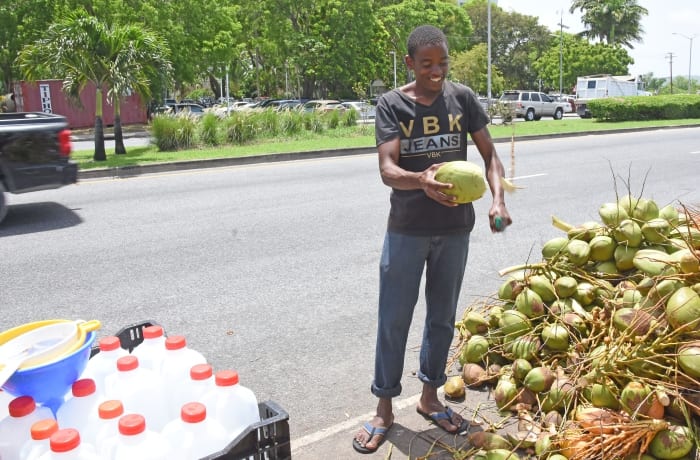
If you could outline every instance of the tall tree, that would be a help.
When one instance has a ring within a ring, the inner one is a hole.
[[[486,95],[488,91],[487,70],[487,44],[481,43],[468,50],[460,53],[456,53],[451,61],[451,78],[464,84],[470,87],[479,94]],[[497,94],[502,92],[505,88],[505,81],[498,67],[492,66],[492,91]]]
[[[545,90],[559,90],[559,83],[560,69],[562,73],[563,90],[568,93],[576,85],[577,77],[581,76],[599,74],[628,75],[628,66],[632,64],[633,60],[624,48],[601,43],[591,43],[577,35],[563,33],[563,44],[558,37],[552,37],[550,48],[533,63],[533,69],[541,80]],[[562,64],[560,68],[560,51],[562,55]]]
[[[152,46],[125,37],[135,38],[133,31],[126,33],[116,25],[112,29],[95,17],[89,15],[82,9],[69,14],[62,20],[50,26],[42,39],[24,46],[18,57],[20,69],[27,80],[35,81],[43,77],[63,78],[63,90],[75,104],[80,105],[80,93],[88,83],[93,83],[96,89],[95,128],[95,149],[93,157],[95,161],[106,161],[105,149],[102,98],[103,89],[107,89],[117,101],[115,107],[119,106],[118,100],[128,87],[142,91],[147,78],[157,73],[162,73],[164,69],[156,67],[155,63],[165,64],[160,60],[147,52]],[[161,41],[154,45],[167,49]]]
[[[551,33],[546,27],[539,24],[537,17],[524,15],[513,12],[507,12],[492,3],[491,8],[492,64],[501,71],[505,81],[506,88],[535,89],[538,85],[538,75],[533,69],[533,64],[549,49],[551,41]],[[464,8],[469,16],[474,27],[474,36],[470,47],[481,43],[487,44],[488,35],[487,4],[486,0],[474,0],[465,4]]]
[[[590,39],[597,39],[610,45],[619,44],[631,48],[633,42],[642,42],[643,29],[641,25],[642,17],[648,15],[648,10],[638,4],[637,0],[572,0],[570,10],[573,14],[578,8],[582,13],[582,21],[585,27],[581,35]]]

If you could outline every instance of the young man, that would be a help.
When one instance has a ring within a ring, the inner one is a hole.
[[[467,87],[447,81],[449,58],[446,37],[438,28],[426,25],[416,28],[409,36],[405,64],[415,73],[415,81],[382,96],[378,103],[375,122],[381,179],[391,189],[391,206],[380,264],[380,291],[374,380],[370,391],[379,398],[376,416],[358,431],[353,440],[354,449],[363,453],[374,452],[384,440],[394,420],[392,399],[400,394],[406,343],[424,268],[426,272],[425,298],[427,311],[421,348],[418,377],[424,385],[416,410],[448,433],[464,433],[469,425],[460,415],[443,405],[438,398],[436,390],[446,382],[445,367],[454,334],[456,310],[467,259],[469,236],[475,222],[473,204],[459,204],[443,192],[453,185],[435,181],[435,174],[441,163],[467,159],[467,132],[476,145],[485,165],[485,173],[493,198],[488,217],[492,232],[501,231],[511,224],[500,179],[505,173],[487,128],[488,118],[473,92]]]

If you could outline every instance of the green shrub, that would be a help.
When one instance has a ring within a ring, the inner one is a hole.
[[[302,132],[304,125],[303,116],[301,112],[294,110],[290,110],[279,114],[280,118],[280,133],[286,136],[293,136],[298,134]]]
[[[696,118],[700,117],[700,95],[675,94],[673,95],[637,96],[595,99],[588,102],[588,107],[595,118],[604,121],[633,121]]]
[[[195,146],[196,142],[197,120],[195,116],[177,116],[176,119],[178,123],[177,134],[177,149],[189,149]]]
[[[178,120],[171,116],[162,114],[154,116],[151,126],[151,135],[157,148],[161,151],[176,151],[178,147],[177,130],[178,132]]]
[[[331,129],[337,129],[340,123],[340,114],[338,110],[331,110],[327,112],[326,111],[325,117],[327,121],[328,128]]]
[[[220,120],[214,113],[208,112],[201,117],[200,124],[200,134],[199,136],[202,142],[206,145],[215,146],[220,144],[221,140],[219,132]]]
[[[252,141],[255,137],[255,129],[251,120],[252,116],[245,112],[239,112],[233,111],[229,116],[224,119],[224,123],[227,143],[228,142],[241,145]]]
[[[315,133],[320,133],[324,131],[324,124],[321,118],[321,115],[316,112],[304,112],[303,117],[304,128],[308,131]]]
[[[252,112],[251,122],[254,127],[256,132],[263,138],[275,137],[279,132],[280,120],[279,113],[271,109],[264,109],[266,110]]]
[[[357,111],[352,109],[349,109],[344,112],[343,117],[343,124],[348,127],[353,126],[357,124],[358,117],[358,113]]]

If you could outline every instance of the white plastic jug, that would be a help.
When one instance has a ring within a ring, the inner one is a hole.
[[[184,380],[178,385],[173,385],[172,392],[173,396],[169,404],[170,408],[176,407],[178,415],[183,405],[189,402],[201,402],[201,398],[214,387],[213,369],[210,364],[198,364],[191,367],[188,378]]]
[[[161,326],[153,325],[142,329],[143,341],[132,350],[132,355],[138,357],[141,367],[160,373],[161,368],[165,353],[165,337],[163,328]]]
[[[30,428],[30,439],[20,448],[20,458],[24,460],[36,460],[43,454],[50,450],[50,436],[59,429],[57,421],[52,418],[36,421]]]
[[[38,460],[103,460],[96,453],[93,446],[82,442],[78,430],[71,428],[60,429],[51,435],[50,440],[50,450],[40,456]]]
[[[92,378],[95,382],[97,388],[99,392],[104,392],[104,389],[106,376],[116,372],[116,362],[119,358],[128,354],[121,346],[119,337],[114,336],[107,336],[100,339],[98,343],[99,348],[99,352],[89,359],[81,378]]]
[[[61,428],[75,428],[80,433],[82,443],[87,443],[94,444],[94,433],[93,429],[98,417],[98,407],[103,397],[97,392],[95,381],[90,378],[84,378],[73,383],[71,389],[71,394],[63,404],[58,409],[56,413],[56,419]]]
[[[146,421],[144,417],[139,414],[128,414],[123,416],[119,420],[119,434],[114,451],[114,455],[113,460],[168,460],[172,458],[172,452],[166,440],[160,433],[147,429]]]
[[[149,428],[155,431],[160,431],[170,419],[168,417],[166,396],[160,375],[151,370],[140,367],[138,358],[132,354],[117,359],[118,372],[108,378],[106,385],[106,398],[119,400],[123,403],[125,413],[137,413],[144,416]]]
[[[199,364],[206,364],[206,359],[202,354],[188,347],[184,336],[168,336],[165,342],[165,346],[166,350],[161,369],[161,375],[164,383],[168,401],[168,414],[170,419],[174,419],[179,418],[182,401],[178,399],[179,387],[190,378],[190,371],[193,366]]]
[[[9,415],[0,422],[0,459],[5,460],[20,460],[20,451],[24,444],[30,439],[31,427],[34,423],[41,420],[54,418],[53,413],[48,407],[37,406],[34,400],[31,396],[21,396],[12,400],[8,406]]]
[[[205,406],[201,403],[193,402],[185,404],[182,408],[180,417],[168,423],[161,433],[172,449],[171,460],[191,460],[203,458],[226,447],[231,440],[223,426],[217,421],[208,417]]]
[[[123,404],[118,400],[107,400],[100,404],[98,410],[99,420],[96,427],[96,432],[94,445],[101,458],[106,459],[112,459],[119,434],[118,422],[120,417],[124,414]]]
[[[239,383],[239,376],[237,372],[232,370],[221,370],[216,373],[214,388],[201,398],[207,408],[211,417],[219,421],[227,431],[232,440],[251,425],[260,422],[260,414],[257,399],[253,391]]]

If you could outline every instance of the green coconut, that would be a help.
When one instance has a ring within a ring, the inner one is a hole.
[[[635,336],[642,336],[648,333],[656,323],[656,318],[650,314],[643,310],[631,308],[620,308],[613,313],[613,323],[616,329],[622,332],[629,332]]]
[[[629,215],[625,208],[621,206],[617,203],[605,203],[599,207],[599,214],[603,223],[611,227],[616,227],[621,221],[629,218]]]
[[[509,407],[514,404],[518,394],[518,389],[515,382],[511,379],[506,377],[501,377],[498,381],[494,390],[494,399],[499,409],[504,409]]]
[[[542,316],[544,313],[544,304],[543,300],[539,294],[527,286],[515,299],[515,309],[530,318],[534,318]]]
[[[542,411],[547,412],[553,410],[562,411],[566,411],[571,403],[576,392],[575,386],[567,377],[559,377],[555,379],[543,400],[541,406]]]
[[[508,449],[491,449],[486,452],[486,460],[521,460],[520,455]]]
[[[643,273],[648,276],[671,275],[676,273],[677,271],[672,264],[672,257],[666,252],[653,249],[648,249],[644,248],[637,251],[633,258],[633,266]]]
[[[687,274],[700,272],[700,261],[698,257],[695,252],[689,249],[680,249],[672,254],[670,257],[670,260],[678,265],[679,270],[683,273]]]
[[[583,281],[578,283],[576,291],[573,297],[579,304],[585,307],[593,303],[596,297],[596,287],[592,284],[586,281]]]
[[[654,218],[643,224],[641,230],[644,237],[647,242],[656,243],[661,243],[665,242],[672,226],[666,219],[660,218]]]
[[[623,244],[618,244],[614,252],[614,258],[617,268],[622,272],[634,269],[634,264],[633,262],[634,256],[638,249],[634,247]]]
[[[554,301],[557,297],[554,286],[550,280],[546,276],[542,275],[533,275],[528,278],[528,283],[529,287],[539,295],[542,301],[548,303]]]
[[[668,429],[658,432],[654,437],[649,445],[648,452],[653,456],[661,460],[677,460],[688,454],[694,448],[694,443],[691,431],[686,426],[674,425]]]
[[[523,290],[524,285],[521,281],[513,279],[509,279],[502,283],[498,291],[498,298],[502,300],[508,300],[510,301],[515,300],[516,296]]]
[[[472,334],[483,334],[487,332],[489,327],[488,321],[481,313],[474,311],[469,311],[463,316],[462,322],[467,330]]]
[[[532,325],[528,317],[522,313],[516,310],[505,310],[501,316],[499,323],[499,328],[502,335],[507,339],[511,340],[532,330]]]
[[[462,359],[464,363],[481,363],[489,350],[489,343],[486,337],[479,335],[473,335],[466,342],[462,350]]]
[[[696,341],[682,346],[679,350],[677,357],[678,363],[685,373],[694,378],[700,379],[700,341]]]
[[[590,388],[590,401],[593,406],[601,408],[607,408],[617,410],[620,408],[619,397],[619,391],[612,381],[609,381],[605,383],[594,383]]]
[[[612,232],[613,237],[618,244],[622,244],[633,247],[639,247],[643,240],[643,236],[640,225],[631,219],[626,219],[621,222]]]
[[[570,330],[579,332],[584,337],[588,332],[588,326],[586,321],[579,315],[575,313],[571,312],[566,312],[561,317],[563,323],[569,326]]]
[[[548,348],[555,351],[564,351],[568,349],[570,336],[568,330],[562,323],[554,322],[555,323],[548,324],[544,326],[541,333],[542,343]]]
[[[549,240],[544,244],[541,252],[545,260],[549,260],[558,255],[562,253],[566,247],[569,241],[569,239],[565,237],[556,237]]]
[[[532,365],[527,359],[518,358],[513,361],[512,366],[513,378],[518,382],[522,382],[525,377],[530,370],[532,370]]]
[[[466,161],[452,161],[444,164],[438,169],[435,175],[435,180],[443,183],[452,184],[452,188],[441,190],[447,195],[456,197],[456,202],[462,204],[472,202],[477,200],[483,196],[486,190],[486,185],[482,168],[474,163]]]
[[[665,310],[667,319],[670,325],[675,329],[682,329],[688,331],[698,331],[700,324],[700,295],[691,288],[684,286],[676,290],[667,301]]]
[[[575,240],[570,240],[566,247],[565,251],[568,258],[573,264],[579,267],[585,265],[589,258],[590,254],[590,249],[589,245],[586,241],[574,239]]]
[[[648,385],[637,381],[629,381],[621,391],[620,402],[622,409],[630,415],[646,415],[647,412],[652,403],[651,395],[652,391]]]
[[[613,259],[614,252],[616,245],[615,241],[610,236],[604,235],[597,235],[589,241],[590,253],[589,258],[594,261],[601,262],[608,261]]]
[[[673,229],[669,234],[670,238],[680,239],[686,242],[686,246],[689,246],[695,249],[700,249],[700,230],[692,226],[686,225],[682,225]]]
[[[522,359],[529,360],[535,357],[541,345],[539,338],[528,335],[524,335],[515,338],[506,344],[506,351],[511,354],[516,359]]]
[[[582,240],[588,242],[593,238],[600,233],[602,229],[601,225],[597,222],[593,221],[588,221],[578,226],[573,227],[567,231],[567,237],[571,240],[577,239]]]
[[[576,292],[576,288],[578,283],[576,279],[570,276],[561,276],[555,280],[554,285],[556,295],[560,298],[567,298],[572,296]]]
[[[550,368],[543,366],[539,366],[533,368],[525,377],[523,380],[523,386],[536,393],[544,392],[549,390],[555,379],[555,375]]]
[[[658,217],[659,215],[659,210],[658,206],[654,200],[650,199],[640,198],[635,206],[632,211],[632,216],[633,218],[643,222],[647,222]]]
[[[679,220],[679,213],[677,209],[672,205],[666,205],[659,210],[659,217],[665,219],[672,226],[678,225]]]
[[[629,215],[627,216],[632,216],[632,210],[636,207],[639,199],[631,195],[627,195],[619,198],[617,204]]]
[[[619,269],[614,261],[605,261],[603,262],[598,262],[594,267],[594,272],[604,275],[619,275],[620,273]]]

